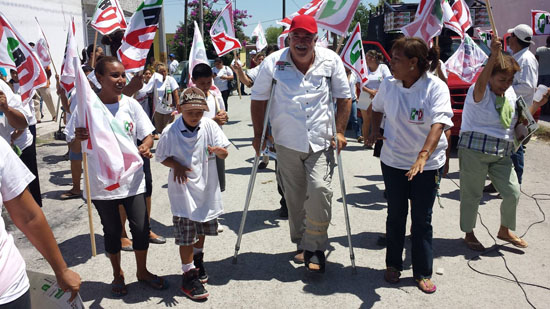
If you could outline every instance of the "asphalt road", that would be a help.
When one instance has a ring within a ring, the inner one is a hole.
[[[468,266],[468,260],[473,259],[470,265],[479,271],[501,276],[513,280],[503,261],[520,281],[543,286],[522,285],[533,306],[544,308],[550,303],[550,270],[548,263],[550,226],[548,221],[532,226],[525,238],[530,245],[527,249],[519,250],[508,245],[479,258],[465,247],[459,227],[459,203],[458,160],[455,152],[451,160],[451,173],[441,183],[441,203],[444,208],[434,205],[434,271],[442,270],[442,275],[434,273],[433,279],[439,289],[434,295],[425,295],[417,289],[412,276],[410,253],[410,241],[406,241],[405,268],[400,284],[390,285],[383,280],[385,249],[377,245],[377,239],[385,230],[386,204],[383,194],[384,188],[378,159],[350,137],[347,149],[342,153],[357,272],[354,276],[351,268],[337,171],[333,179],[333,219],[329,229],[330,247],[326,274],[319,276],[308,275],[303,266],[291,262],[295,247],[289,240],[288,224],[278,216],[279,200],[276,185],[273,161],[258,175],[237,264],[231,264],[253,160],[248,97],[231,96],[229,103],[230,122],[223,129],[236,147],[231,146],[226,163],[227,189],[223,194],[225,212],[220,221],[226,229],[220,236],[207,238],[205,250],[206,267],[210,277],[207,288],[211,295],[205,303],[193,303],[179,291],[181,268],[178,249],[173,240],[171,215],[167,193],[167,168],[156,162],[152,165],[154,181],[152,224],[154,231],[168,238],[166,245],[150,245],[148,266],[151,271],[165,277],[171,284],[170,289],[161,292],[152,290],[138,283],[135,277],[135,261],[132,253],[122,252],[122,262],[129,294],[120,300],[110,296],[111,266],[104,253],[101,225],[95,209],[93,216],[98,255],[92,258],[86,205],[83,200],[60,201],[58,196],[71,187],[69,162],[63,157],[67,149],[64,143],[49,138],[56,125],[49,123],[39,125],[40,145],[37,150],[45,213],[54,232],[67,263],[81,275],[83,281],[81,295],[86,305],[95,308],[198,306],[215,308],[240,307],[276,308],[305,306],[310,307],[354,308],[358,307],[519,308],[530,307],[517,283],[477,273]],[[534,139],[527,147],[523,191],[517,211],[517,234],[523,234],[532,223],[543,220],[543,216],[531,194],[550,193],[548,144]],[[480,214],[490,233],[478,221],[477,236],[486,247],[491,247],[499,225],[499,198],[486,194],[483,199]],[[26,260],[29,270],[52,273],[46,262],[19,231],[14,231],[16,242]],[[549,213],[550,203],[547,196],[538,196],[541,209]]]

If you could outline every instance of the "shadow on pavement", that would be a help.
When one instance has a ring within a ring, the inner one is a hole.
[[[56,185],[63,186],[68,186],[72,185],[71,171],[69,170],[64,170],[60,171],[50,172],[50,175],[49,182]]]
[[[68,158],[63,154],[61,155],[53,155],[45,156],[43,157],[43,161],[50,165],[55,164],[56,164],[62,161],[66,161]]]
[[[243,234],[254,232],[266,229],[279,228],[282,223],[287,221],[279,217],[279,205],[277,204],[275,210],[249,210],[248,213]],[[239,230],[243,211],[224,213],[220,218],[220,223],[227,227],[235,233],[237,234]]]
[[[348,193],[346,196],[346,201],[349,206],[365,209],[372,210],[380,210],[385,209],[386,200],[384,198],[383,194],[383,190],[380,190],[377,185],[373,184],[374,185],[359,186],[358,188],[362,190],[362,192],[356,193]],[[337,199],[337,203],[342,203],[342,199],[341,197]],[[333,207],[338,207],[338,205],[333,205]]]
[[[68,266],[73,267],[87,262],[92,256],[90,234],[81,234],[58,244],[59,247]],[[102,254],[105,253],[104,248],[104,239],[102,235],[95,234],[96,248],[97,257]]]

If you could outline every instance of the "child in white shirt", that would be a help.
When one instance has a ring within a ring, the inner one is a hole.
[[[176,245],[178,243],[181,258],[183,275],[182,282],[182,291],[193,300],[204,299],[210,296],[202,284],[209,280],[203,265],[203,248],[206,235],[213,236],[218,235],[218,226],[217,217],[223,213],[222,203],[215,158],[225,159],[228,155],[227,148],[230,144],[228,140],[216,122],[208,118],[203,117],[203,113],[209,111],[204,93],[200,89],[192,87],[185,90],[182,94],[178,110],[183,115],[165,129],[157,145],[156,160],[169,167],[168,191],[173,217]]]

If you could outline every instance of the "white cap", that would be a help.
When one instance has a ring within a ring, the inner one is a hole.
[[[249,52],[251,53],[249,54],[253,55],[257,54],[257,51],[255,50],[253,50]]]
[[[520,40],[527,43],[534,44],[532,40],[533,32],[531,27],[525,24],[520,24],[515,27],[506,31],[511,34],[513,33],[519,40]]]

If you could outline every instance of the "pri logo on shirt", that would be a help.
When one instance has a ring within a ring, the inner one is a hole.
[[[422,108],[416,109],[418,108],[411,108],[410,117],[409,122],[412,123],[419,124],[423,124],[424,122],[424,117],[423,119],[424,113],[424,112]]]
[[[276,66],[278,70],[283,71],[284,71],[286,66],[290,67],[292,65],[288,62],[284,61],[277,61],[275,65]]]
[[[132,137],[133,135],[134,124],[132,122],[124,121],[124,127],[128,136]]]

